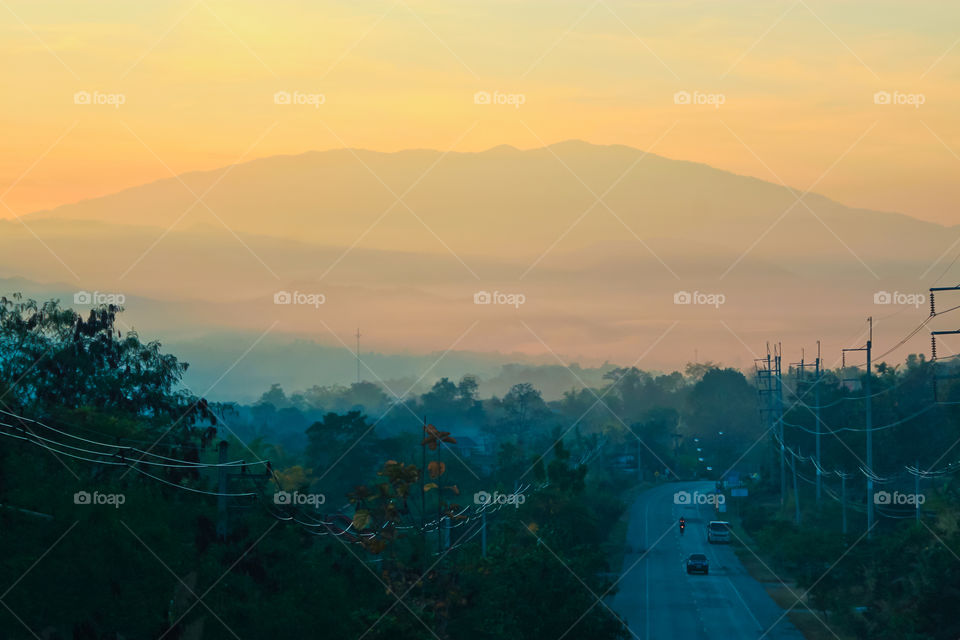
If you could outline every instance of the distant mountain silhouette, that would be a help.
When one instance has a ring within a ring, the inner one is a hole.
[[[390,153],[343,149],[261,159],[206,172],[193,172],[28,216],[27,220],[58,218],[168,228],[183,216],[176,228],[225,224],[235,232],[337,246],[349,246],[383,215],[361,245],[370,248],[444,253],[444,245],[395,199],[410,189],[403,201],[456,253],[531,260],[544,251],[610,188],[605,201],[632,233],[600,203],[557,245],[560,250],[578,249],[635,234],[646,240],[662,238],[703,243],[717,253],[741,254],[796,201],[796,195],[785,187],[694,163],[672,160],[625,146],[600,146],[573,140],[530,151],[502,145],[478,154],[419,150]],[[943,227],[902,215],[852,209],[815,194],[804,199],[816,216],[802,204],[797,204],[754,250],[757,255],[833,255],[850,257],[843,243],[863,258],[890,258],[890,251],[903,251],[903,241],[926,254],[942,235]],[[206,193],[204,200],[215,215],[194,200]]]
[[[925,316],[924,307],[873,304],[876,291],[923,292],[939,277],[959,279],[960,265],[945,274],[960,231],[898,214],[850,208],[816,194],[805,196],[784,186],[630,148],[570,141],[528,151],[502,145],[476,154],[417,150],[388,153],[343,149],[261,159],[208,172],[193,172],[0,223],[0,277],[23,277],[42,292],[59,282],[85,290],[118,291],[127,294],[130,320],[145,329],[201,344],[205,335],[257,335],[277,321],[274,335],[309,339],[343,348],[327,327],[345,341],[357,326],[365,327],[372,348],[382,353],[438,354],[448,349],[569,360],[629,364],[660,339],[643,363],[665,369],[684,364],[697,348],[702,357],[748,367],[767,340],[782,339],[809,346],[823,338],[825,351],[850,345],[867,314],[877,317],[877,346],[895,342]],[[281,290],[324,293],[326,300],[321,308],[274,305],[273,294]],[[473,304],[476,291],[523,293],[523,307]],[[674,293],[722,293],[722,306],[674,304]],[[238,355],[223,350],[224,369]],[[923,349],[923,332],[907,348]],[[675,320],[677,328],[660,337]]]

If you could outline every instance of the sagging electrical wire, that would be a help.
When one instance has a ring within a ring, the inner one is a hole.
[[[934,408],[939,403],[932,403],[924,408],[915,412],[912,414],[894,422],[879,426],[871,427],[870,431],[880,431],[896,427],[906,422],[922,415]],[[833,435],[844,432],[865,432],[869,430],[865,428],[841,427],[836,429],[830,429],[818,432],[822,435]],[[781,420],[782,424],[792,428],[796,428],[811,434],[819,433],[801,425],[789,422],[785,420]]]
[[[134,447],[105,443],[84,438],[50,426],[40,421],[22,416],[0,409],[0,414],[8,415],[21,422],[28,422],[54,432],[92,445],[116,450],[111,452],[97,452],[81,449],[33,434],[49,442],[56,442],[60,446],[76,449],[97,455],[114,455],[121,452],[139,453],[145,456],[150,456],[178,464],[167,465],[146,461],[142,463],[157,466],[182,467],[213,468],[224,466],[230,467],[237,466],[255,466],[263,464],[268,464],[267,461],[246,462],[241,460],[222,463],[205,463],[172,458]],[[0,425],[15,428],[22,428],[16,426],[0,422]]]

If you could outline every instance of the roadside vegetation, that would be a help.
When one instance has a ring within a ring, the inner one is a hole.
[[[793,371],[785,377],[784,446],[787,484],[781,502],[778,439],[769,407],[752,376],[711,363],[691,364],[683,372],[653,373],[632,367],[611,369],[596,389],[574,385],[558,400],[546,400],[531,383],[518,383],[501,397],[480,397],[476,378],[440,379],[425,393],[398,396],[389,388],[368,382],[288,391],[274,385],[252,404],[209,402],[182,384],[188,364],[122,327],[119,307],[101,306],[83,317],[55,302],[40,303],[15,296],[0,301],[0,583],[4,585],[0,626],[10,638],[76,639],[264,637],[316,628],[333,637],[458,639],[515,637],[624,638],[628,632],[598,597],[612,594],[625,544],[623,513],[632,496],[644,488],[675,479],[728,479],[733,471],[750,492],[746,498],[725,493],[744,561],[786,585],[774,597],[845,638],[957,638],[960,629],[951,607],[960,595],[960,491],[953,474],[960,428],[960,391],[952,380],[940,380],[936,404],[932,396],[933,364],[915,355],[901,367],[878,365],[872,378],[876,488],[889,494],[866,538],[862,375],[828,371],[819,381],[820,421],[816,421],[812,378]],[[822,500],[815,502],[815,433],[821,427]],[[922,496],[922,505],[902,501],[902,495]]]
[[[816,418],[814,377],[793,372],[784,379],[785,397],[784,432],[787,488],[782,503],[777,451],[773,448],[768,473],[750,487],[748,498],[739,499],[737,518],[745,537],[739,553],[750,563],[750,555],[790,588],[779,593],[782,606],[800,611],[811,636],[886,640],[953,639],[960,636],[960,625],[952,608],[960,596],[960,489],[954,476],[960,425],[957,414],[960,391],[951,377],[955,369],[950,361],[933,364],[921,356],[910,356],[903,366],[878,365],[871,380],[874,435],[874,527],[867,536],[867,494],[865,464],[865,372],[852,369],[826,373],[820,383],[820,422]],[[816,490],[815,440],[818,423],[821,431],[821,500],[817,505]],[[798,498],[793,489],[793,469],[797,474]]]
[[[612,571],[605,552],[624,505],[614,496],[638,474],[613,468],[607,443],[617,437],[617,427],[601,428],[595,416],[564,434],[568,421],[530,385],[518,385],[503,398],[477,399],[475,380],[439,381],[429,393],[395,402],[370,383],[287,396],[275,387],[252,407],[209,402],[181,385],[187,365],[135,333],[120,330],[120,308],[104,306],[83,317],[52,302],[40,303],[15,297],[0,300],[0,522],[0,584],[5,585],[0,621],[5,637],[86,640],[116,638],[209,638],[294,636],[315,628],[332,637],[399,638],[496,638],[511,637],[624,638],[627,631],[595,595],[609,591]],[[514,497],[480,517],[477,494]],[[232,466],[220,472],[218,452],[224,441]],[[295,495],[323,496],[319,503],[289,504]],[[670,425],[651,423],[649,429],[662,431]],[[229,494],[221,511],[218,493]]]

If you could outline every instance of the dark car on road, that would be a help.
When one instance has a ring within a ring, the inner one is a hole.
[[[707,557],[703,554],[691,554],[686,561],[686,570],[688,574],[697,573],[702,573],[706,575],[709,573],[709,565]]]

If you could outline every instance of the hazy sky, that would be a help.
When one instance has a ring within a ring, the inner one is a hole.
[[[196,169],[207,169],[258,157],[348,146],[385,150],[412,148],[479,150],[504,143],[527,149],[575,137],[599,144],[625,144],[827,194],[847,204],[902,212],[943,223],[960,223],[955,204],[960,193],[960,124],[957,119],[960,78],[960,3],[787,0],[693,2],[489,0],[482,2],[397,0],[355,2],[195,0],[165,2],[0,0],[0,83],[3,98],[0,127],[0,217],[22,214]],[[508,104],[475,104],[477,91],[488,91]],[[277,91],[286,91],[305,104],[275,104]],[[678,90],[706,104],[675,104]],[[895,104],[875,104],[876,91],[889,91]],[[84,91],[101,104],[76,104],[75,93]]]

